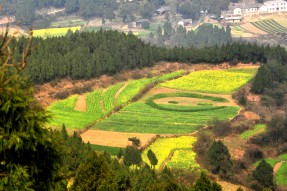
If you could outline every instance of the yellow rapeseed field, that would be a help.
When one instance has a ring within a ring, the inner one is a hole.
[[[180,136],[182,137],[168,138],[160,138],[143,152],[142,157],[143,161],[147,163],[148,164],[150,164],[147,154],[148,150],[151,149],[155,154],[158,160],[158,164],[155,167],[155,169],[159,169],[162,164],[168,157],[172,150],[186,149],[190,149],[190,151],[190,152],[194,152],[191,150],[192,148],[192,144],[196,142],[196,138],[191,136]],[[191,163],[195,163],[195,161],[191,158],[190,160],[185,162]],[[192,164],[187,164],[188,167]],[[178,157],[177,160],[181,160]],[[177,162],[181,163],[183,162],[179,161]],[[172,160],[175,161],[176,163],[176,160]]]
[[[162,83],[161,86],[163,86],[176,89],[192,91],[211,93],[215,93],[230,94],[244,85],[253,78],[256,73],[257,69],[253,68],[251,69],[243,69],[211,70],[205,70],[201,71],[193,72],[186,76],[173,80]]]
[[[58,36],[62,36],[66,35],[66,34],[69,29],[73,31],[74,33],[76,30],[80,30],[82,28],[79,26],[75,27],[71,27],[57,28],[49,28],[45,29],[33,30],[33,36],[37,37],[48,38],[46,37]]]

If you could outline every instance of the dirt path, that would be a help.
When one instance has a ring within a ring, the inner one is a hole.
[[[129,82],[125,82],[124,86],[122,86],[116,93],[114,97],[116,101],[118,97],[123,90],[128,86]]]
[[[133,133],[115,132],[111,131],[95,130],[89,130],[81,134],[81,136],[84,142],[89,142],[92,144],[108,146],[115,147],[126,147],[126,146],[131,144],[131,142],[127,140],[131,137],[136,137],[140,139],[142,146],[140,147],[144,147],[157,137],[157,135],[155,134],[149,134]]]
[[[168,156],[162,164],[159,169],[159,172],[162,172],[167,163],[170,161],[174,154],[175,150],[171,150],[170,154]]]
[[[281,162],[276,163],[273,169],[273,172],[275,176],[277,172],[280,168],[283,162],[284,161],[279,161]]]
[[[84,93],[83,95],[79,95],[78,98],[77,102],[74,108],[74,110],[80,111],[82,112],[86,112],[86,96]]]
[[[106,112],[104,105],[104,103],[102,99],[100,101],[100,105],[103,113],[105,114]]]

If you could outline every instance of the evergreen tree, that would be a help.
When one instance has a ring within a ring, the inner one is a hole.
[[[206,174],[202,173],[201,173],[200,177],[196,182],[194,186],[193,186],[191,190],[194,191],[221,191],[222,189],[221,185],[219,185],[219,184],[215,182],[211,182],[207,176]]]
[[[7,37],[8,31],[5,36],[1,36],[0,55],[0,127],[0,146],[0,158],[1,162],[0,169],[0,190],[62,190],[61,181],[63,177],[61,177],[60,169],[62,164],[61,154],[56,142],[52,137],[52,133],[43,128],[50,116],[33,100],[32,90],[25,79],[22,72],[27,64],[27,58],[30,48],[31,38],[22,55],[22,61],[18,62],[13,58],[13,54],[5,44],[9,44],[10,38]]]
[[[265,187],[272,188],[274,187],[273,174],[273,169],[271,165],[269,164],[264,160],[262,160],[253,172],[253,176],[259,183]]]
[[[158,161],[157,157],[156,157],[154,152],[150,149],[149,148],[147,155],[150,162],[151,166],[155,167],[158,163]]]

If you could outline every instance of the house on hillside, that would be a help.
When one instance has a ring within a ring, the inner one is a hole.
[[[262,14],[267,13],[279,13],[285,11],[287,12],[287,2],[283,0],[274,0],[272,1],[267,1],[262,4],[260,3],[231,3],[229,6],[228,11],[222,11],[221,19],[222,19],[227,22],[234,22],[239,21],[239,22],[246,16],[250,16]]]
[[[179,25],[183,26],[183,27],[192,25],[192,19],[184,19],[180,20],[177,24],[179,27]]]
[[[282,12],[287,11],[287,2],[283,0],[275,0],[273,1],[268,1],[264,2],[262,6],[261,6],[259,10],[261,14],[262,13],[271,13]]]
[[[158,15],[164,15],[166,13],[170,13],[171,9],[169,6],[163,6],[161,7],[155,11],[155,14]]]

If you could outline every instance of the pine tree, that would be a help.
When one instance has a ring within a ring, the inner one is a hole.
[[[274,187],[273,174],[273,169],[271,165],[269,164],[264,160],[262,160],[253,172],[253,176],[259,183],[265,187],[272,188]]]

